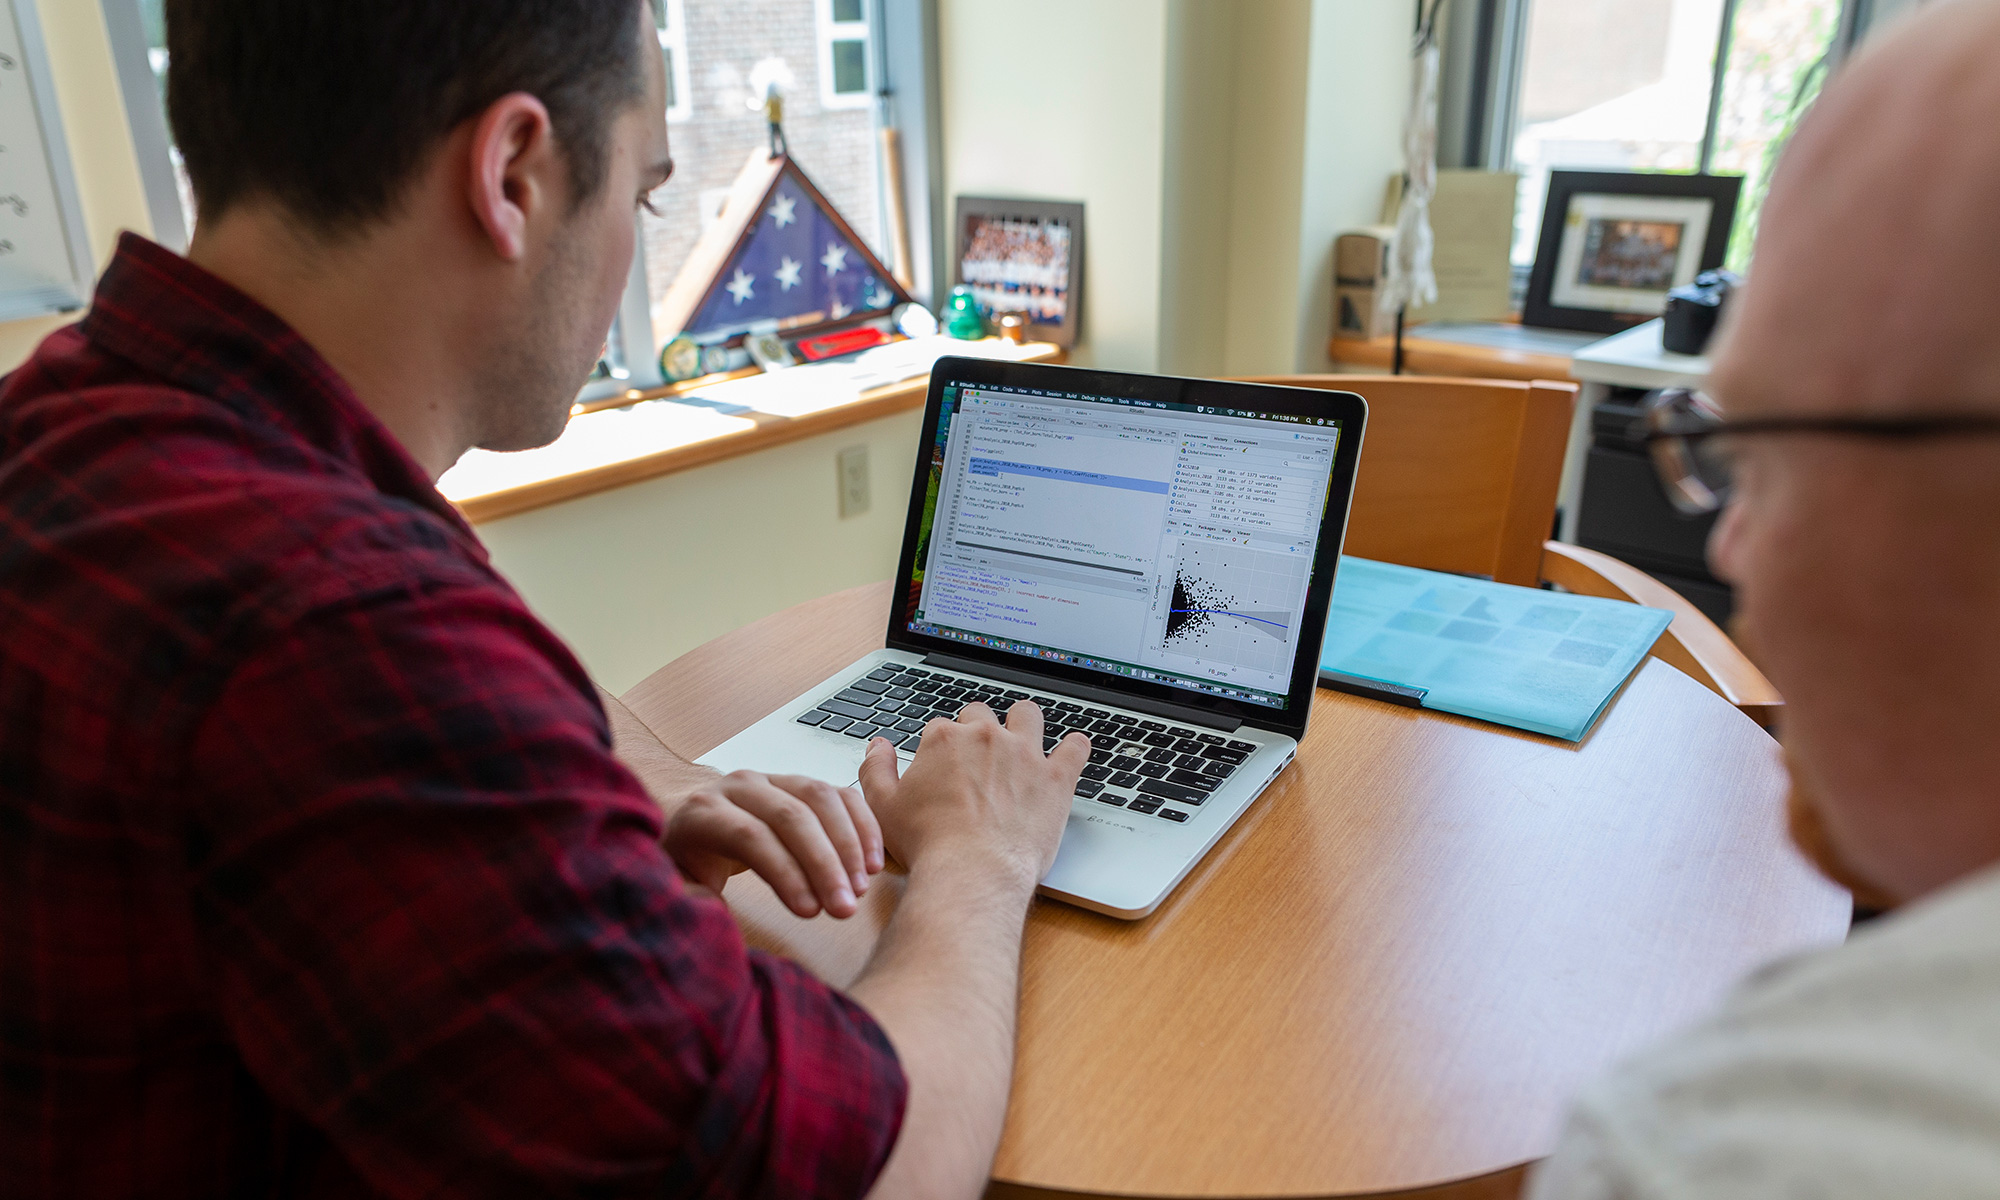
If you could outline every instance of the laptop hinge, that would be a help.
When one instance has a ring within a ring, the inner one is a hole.
[[[1018,683],[1028,687],[1062,692],[1066,695],[1151,714],[1224,732],[1235,732],[1244,724],[1240,718],[1209,713],[1190,707],[1152,699],[1129,697],[1110,689],[1065,681],[1053,682],[1030,671],[1017,670],[942,653],[929,653],[923,661],[924,665]]]

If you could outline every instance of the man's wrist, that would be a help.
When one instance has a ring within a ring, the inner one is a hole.
[[[711,768],[677,759],[672,762],[656,762],[649,764],[629,763],[662,811],[664,821],[670,823],[675,815],[696,792],[716,787],[722,778],[721,773]]]
[[[662,810],[663,818],[669,819],[694,792],[711,785],[720,777],[717,771],[683,758],[669,748],[620,701],[600,688],[599,692],[613,737],[613,753],[636,777]]]
[[[967,837],[929,844],[906,865],[912,889],[918,887],[977,892],[995,903],[1017,903],[1024,907],[1040,881],[1039,865],[1024,855],[1005,852],[984,839]]]

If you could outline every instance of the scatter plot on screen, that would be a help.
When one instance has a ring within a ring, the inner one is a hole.
[[[1297,605],[1305,587],[1310,564],[1308,555],[1277,553],[1217,542],[1187,540],[1180,543],[1177,572],[1160,647],[1166,651],[1268,671],[1283,672],[1290,666]]]

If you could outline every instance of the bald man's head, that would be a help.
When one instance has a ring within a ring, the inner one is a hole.
[[[1784,408],[1818,412],[2000,407],[2000,130],[2000,4],[1987,0],[1937,3],[1873,43],[1828,87],[1784,154],[1762,213],[1751,275],[1718,345],[1713,385],[1735,414]]]
[[[1918,896],[2000,860],[2000,604],[2000,436],[1900,440],[1788,432],[1728,439],[1737,463],[1735,496],[1709,547],[1717,571],[1737,586],[1737,617],[1744,640],[1788,701],[1782,729],[1800,795],[1811,797],[1829,848],[1853,875],[1900,899]],[[1833,80],[1782,159],[1765,207],[1747,283],[1727,318],[1709,388],[1729,417],[2000,411],[2000,135],[2000,0],[1959,0],[1935,4],[1879,40]]]

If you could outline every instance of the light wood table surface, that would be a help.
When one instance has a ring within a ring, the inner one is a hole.
[[[1848,897],[1812,874],[1782,835],[1783,774],[1774,742],[1730,705],[1663,662],[1648,660],[1585,743],[1573,744],[1321,690],[1299,757],[1152,917],[1129,923],[1040,900],[1026,936],[1018,1061],[1007,1127],[995,1166],[996,1195],[1039,1195],[1037,1190],[1123,1196],[1511,1195],[1521,1165],[1549,1151],[1571,1094],[1622,1057],[1705,1012],[1750,968],[1790,951],[1840,940],[1848,922]],[[882,642],[890,597],[886,582],[824,597],[727,634],[665,666],[623,698],[671,747],[695,757]],[[836,985],[857,976],[901,889],[877,884],[852,920],[793,918],[753,876],[737,876],[725,896],[753,944],[790,954]]]

